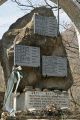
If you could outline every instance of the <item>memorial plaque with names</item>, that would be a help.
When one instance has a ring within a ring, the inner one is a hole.
[[[42,72],[43,76],[47,76],[45,75],[50,76],[55,76],[62,77],[67,76],[67,58],[66,57],[62,57],[54,56],[56,57],[52,56],[42,56]]]
[[[46,36],[53,37],[57,36],[57,22],[56,17],[50,17],[42,16],[34,14],[34,33],[36,33],[40,35]]]
[[[22,93],[18,95],[17,95],[16,99],[16,103],[15,106],[18,112],[18,109],[20,111],[21,110],[22,111],[32,109],[32,108],[36,110],[40,110],[45,108],[45,107],[49,105],[53,104],[57,105],[55,106],[59,108],[67,107],[68,108],[70,104],[70,102],[69,95],[67,91],[65,93],[63,92],[58,93],[53,91],[46,92],[40,91],[27,91]],[[11,103],[12,107],[13,107],[13,106]],[[12,102],[13,104],[13,99]]]
[[[25,94],[25,109],[27,106],[27,109],[35,108],[37,110],[43,109],[44,108],[48,105],[52,104],[56,104],[58,108],[59,107],[61,108],[65,107],[69,107],[69,97],[68,93],[64,93],[66,94],[62,93],[60,94],[53,92],[44,92],[34,91],[36,92],[27,91]]]
[[[35,47],[22,45],[17,45],[15,46],[15,50],[14,59],[15,65],[25,66],[34,67],[39,67],[40,65],[40,48],[39,47]]]

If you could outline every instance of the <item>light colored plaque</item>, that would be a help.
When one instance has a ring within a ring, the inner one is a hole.
[[[45,36],[53,37],[57,36],[57,22],[56,17],[47,17],[34,14],[34,33]]]
[[[43,109],[48,105],[55,104],[57,108],[58,107],[62,108],[65,107],[69,107],[69,98],[68,93],[65,93],[65,95],[62,91],[62,93],[48,92],[34,91],[28,91],[25,93],[23,94],[25,95],[21,94],[21,95],[17,97],[17,106],[18,106],[17,110],[24,110],[29,109],[27,110],[34,108],[32,109],[39,110]],[[24,106],[23,104],[24,102]]]
[[[45,77],[46,75],[49,76],[57,76],[62,77],[67,76],[67,58],[65,57],[51,56],[42,56],[42,73]]]
[[[40,48],[39,47],[35,47],[22,45],[16,45],[15,48],[15,55],[14,53],[15,60],[14,58],[15,65],[27,66],[34,67],[39,67],[40,65]]]

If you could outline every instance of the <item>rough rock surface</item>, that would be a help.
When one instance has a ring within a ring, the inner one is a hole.
[[[4,92],[5,90],[5,86],[4,75],[3,70],[1,65],[2,61],[2,41],[0,39],[0,92]]]
[[[3,71],[0,63],[0,93],[1,91],[4,92],[5,90],[5,84]]]
[[[71,103],[71,109],[76,111],[76,109],[80,111],[80,103],[79,105],[80,101],[79,103],[80,99],[80,67],[79,52],[78,40],[75,29],[74,30],[74,26],[70,26],[72,27],[68,29],[63,33],[62,32],[62,36],[66,50],[68,58],[70,65],[70,67],[71,69],[74,82],[73,85],[70,90],[70,95],[71,101],[74,101],[72,102]]]
[[[0,119],[1,117],[2,109],[3,105],[4,93],[5,92],[0,92]]]
[[[28,14],[17,20],[14,24],[10,26],[9,30],[4,34],[2,39],[2,43],[4,50],[3,48],[3,53],[6,57],[6,59],[8,59],[9,66],[7,66],[7,60],[4,60],[4,56],[1,58],[3,58],[2,63],[3,68],[5,75],[5,81],[7,81],[9,72],[9,67],[11,72],[13,64],[13,58],[14,56],[13,51],[14,53],[13,44],[15,38],[16,40],[16,44],[28,45],[33,46],[37,46],[41,48],[41,54],[45,55],[49,55],[64,56],[62,57],[66,56],[66,53],[65,48],[63,44],[61,35],[60,35],[57,37],[51,38],[53,37],[46,37],[38,35],[34,35],[33,33],[33,29],[32,20],[31,22],[34,13],[37,13],[44,16],[54,16],[54,15],[51,9],[43,7],[40,7],[35,9]],[[38,87],[45,88],[66,90],[71,87],[72,83],[72,77],[69,65],[69,62],[68,64],[68,76],[66,77],[43,77],[40,72],[40,68],[33,69],[33,68],[26,67],[22,67],[22,70],[25,75],[21,82],[19,86],[19,91],[23,90],[25,86],[30,85],[35,86],[33,87]]]

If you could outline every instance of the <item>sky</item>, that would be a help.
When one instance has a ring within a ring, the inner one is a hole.
[[[0,7],[0,39],[1,39],[3,34],[8,30],[9,26],[13,23],[19,18],[28,13],[30,10],[21,10],[21,9],[16,3],[12,2],[10,1],[12,0],[8,0],[8,2],[6,2],[1,6]],[[65,30],[63,29],[64,27],[62,26],[70,24],[71,22],[67,15],[62,11],[64,10],[60,10],[60,31],[61,31]],[[33,5],[37,6],[39,5],[37,4],[42,5],[44,4],[43,0],[38,0],[40,1],[36,0],[31,0],[33,4]],[[50,4],[54,4],[53,3],[48,0]],[[55,10],[55,14],[57,18],[57,13]],[[22,0],[22,3],[24,1],[25,4],[25,1],[26,0]]]

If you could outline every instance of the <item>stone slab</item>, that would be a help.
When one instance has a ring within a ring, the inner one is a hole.
[[[44,109],[47,105],[54,104],[58,107],[62,108],[63,107],[69,107],[69,98],[68,93],[60,93],[62,94],[58,93],[60,94],[53,92],[47,92],[33,91],[28,91],[24,93],[23,93],[19,96],[17,98],[17,110],[25,110],[29,109],[27,110],[32,109],[39,110]]]
[[[42,72],[43,76],[47,76],[45,75],[49,76],[53,76],[62,77],[67,76],[67,58],[65,57],[51,56],[42,56]]]
[[[35,47],[22,45],[16,45],[15,47],[14,60],[15,65],[25,66],[34,67],[39,67],[40,65],[40,48],[39,47]]]
[[[56,17],[50,17],[42,16],[34,14],[34,33],[36,33],[40,35],[46,36],[53,37],[57,36],[57,22]]]

